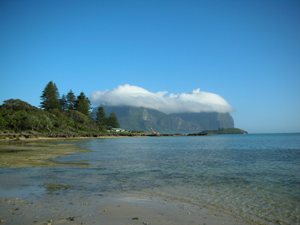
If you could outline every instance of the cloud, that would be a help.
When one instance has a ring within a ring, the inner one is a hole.
[[[141,87],[125,84],[126,85],[121,85],[116,88],[112,90],[100,91],[96,91],[92,94],[91,99],[93,105],[97,106],[101,105],[118,106],[130,106],[150,108],[166,113],[197,112],[221,112],[223,113],[232,111],[232,108],[226,100],[220,96],[216,94],[208,92],[200,91],[200,89],[196,89],[189,93],[177,93],[177,94],[166,92],[151,92]]]

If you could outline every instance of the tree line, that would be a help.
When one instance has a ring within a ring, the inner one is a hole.
[[[98,107],[97,112],[91,112],[91,105],[90,101],[82,91],[77,97],[71,89],[67,94],[60,96],[56,84],[52,81],[50,81],[43,90],[41,96],[40,108],[30,105],[30,104],[19,99],[9,99],[4,101],[2,105],[0,105],[0,138],[6,135],[23,135],[25,131],[25,135],[38,136],[64,137],[87,136],[95,136],[107,133],[108,129],[120,127],[115,113],[110,113],[107,117],[103,107]]]
[[[58,89],[56,85],[53,81],[50,81],[46,86],[43,91],[41,96],[41,100],[42,100],[40,105],[42,109],[50,111],[53,110],[75,110],[80,112],[88,116],[89,116],[89,111],[91,107],[91,104],[89,100],[83,92],[82,92],[76,97],[72,90],[71,90],[65,95],[63,94],[60,98]]]
[[[71,89],[66,95],[64,94],[60,97],[58,89],[56,85],[52,80],[46,86],[43,91],[41,97],[41,108],[48,111],[58,110],[63,111],[69,111],[74,110],[79,112],[87,116],[91,117],[90,109],[91,111],[91,105],[90,101],[82,91],[77,97]],[[115,113],[113,112],[107,117],[103,106],[99,106],[97,111],[96,118],[96,122],[100,130],[103,130],[111,128],[115,128],[120,126],[117,117]]]

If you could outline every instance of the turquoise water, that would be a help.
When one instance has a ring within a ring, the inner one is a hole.
[[[300,224],[300,134],[268,134],[263,135],[229,135],[194,137],[156,137],[105,139],[93,139],[76,142],[82,147],[94,151],[87,153],[83,153],[61,158],[62,161],[85,161],[91,163],[89,168],[41,168],[19,169],[0,169],[0,195],[16,195],[17,193],[29,198],[33,196],[39,197],[46,193],[43,187],[43,183],[60,183],[69,184],[73,187],[69,192],[73,194],[80,193],[115,193],[138,192],[191,203],[200,206],[224,211],[242,218],[246,221],[256,224]],[[11,181],[16,178],[18,182]]]

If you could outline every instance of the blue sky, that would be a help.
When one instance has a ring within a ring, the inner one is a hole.
[[[77,93],[84,91],[88,96],[98,90],[112,89],[122,84],[129,84],[139,86],[154,92],[163,91],[174,93],[188,92],[196,88],[218,94],[224,98],[231,104],[236,125],[251,132],[300,132],[300,1],[276,0],[223,1],[225,0],[199,1],[186,0],[178,1],[151,0],[121,1],[110,0],[104,1],[74,1],[68,0],[52,1],[21,1],[1,0],[0,5],[0,101],[10,98],[20,98],[34,105],[39,106],[41,92],[49,80],[53,80],[57,85],[61,94],[65,93],[70,89]]]

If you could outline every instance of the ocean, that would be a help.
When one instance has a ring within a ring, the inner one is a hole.
[[[104,195],[111,195],[119,193],[141,193],[187,203],[231,214],[242,219],[250,224],[300,224],[300,134],[251,134],[247,135],[224,135],[189,137],[147,137],[88,139],[74,142],[81,147],[93,151],[86,153],[80,153],[59,158],[60,161],[81,162],[89,163],[89,167],[71,167],[0,169],[1,182],[0,187],[0,196],[18,196],[26,198],[37,198],[47,193],[43,184],[48,183],[62,183],[73,187],[68,191],[74,194],[100,192]]]

